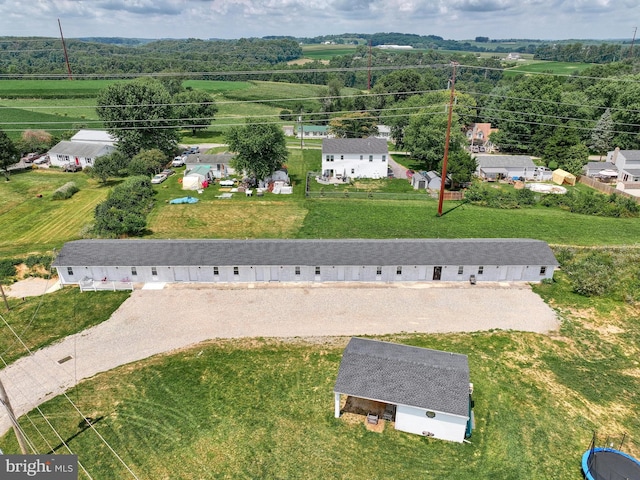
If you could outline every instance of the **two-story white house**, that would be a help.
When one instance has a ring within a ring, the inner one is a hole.
[[[322,145],[322,176],[330,178],[387,178],[389,154],[386,140],[378,138],[368,137],[370,138],[342,139],[324,139]]]

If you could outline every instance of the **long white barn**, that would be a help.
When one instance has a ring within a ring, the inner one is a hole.
[[[468,281],[472,275],[476,281],[512,281],[535,282],[551,278],[558,263],[548,245],[543,241],[527,239],[395,239],[384,240],[358,239],[324,240],[161,240],[122,239],[118,240],[79,240],[66,243],[53,263],[62,284],[77,284],[84,280],[128,282],[334,282],[348,281],[375,282]]]

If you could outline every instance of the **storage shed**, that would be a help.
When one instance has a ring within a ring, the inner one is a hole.
[[[213,239],[195,240],[119,239],[90,239],[67,242],[53,263],[62,284],[76,284],[85,278],[135,282],[369,282],[467,281],[473,276],[477,282],[492,281],[513,281],[536,282],[552,277],[558,263],[548,245],[543,241],[527,239],[392,239],[285,240],[277,239],[231,240]]]
[[[385,410],[391,413],[387,419],[395,422],[395,429],[407,432],[461,443],[471,432],[472,427],[470,374],[467,355],[458,354],[361,338],[352,338],[344,351],[334,390],[334,413],[336,418],[340,418],[342,394],[385,404],[389,407]]]

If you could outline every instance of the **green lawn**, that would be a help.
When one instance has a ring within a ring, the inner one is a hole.
[[[315,44],[311,45],[303,45],[303,54],[305,58],[309,58],[315,60],[329,60],[334,57],[344,55],[352,54],[356,51],[357,47],[356,45],[326,45]]]
[[[577,73],[592,65],[587,63],[567,62],[543,61],[534,61],[532,62],[527,62],[526,64],[507,69],[504,73],[505,76],[516,75],[531,73],[542,73],[549,72],[558,75],[570,75]]]
[[[381,479],[393,478],[502,479],[580,479],[579,457],[587,449],[594,429],[603,429],[613,437],[627,432],[626,450],[639,454],[640,422],[636,415],[640,403],[637,370],[640,319],[623,315],[628,307],[609,304],[605,316],[582,317],[596,302],[579,300],[584,310],[575,311],[576,301],[562,282],[537,288],[550,302],[561,301],[560,308],[573,308],[556,337],[514,331],[441,335],[399,334],[377,338],[406,344],[468,354],[474,392],[476,428],[468,444],[456,444],[399,432],[387,424],[382,434],[366,431],[363,416],[345,415],[338,420],[333,417],[333,387],[346,338],[285,341],[258,339],[212,341],[171,355],[159,356],[107,372],[82,383],[68,394],[83,413],[99,420],[94,427],[139,478],[310,478]],[[57,397],[40,408],[94,478],[107,479],[129,478],[125,470],[94,432],[77,428],[81,419],[65,398]],[[53,436],[39,414],[31,413],[23,428],[42,453],[51,450],[35,429]],[[17,447],[13,434],[6,434],[0,442],[4,451],[15,451]],[[599,334],[605,327],[616,334]]]

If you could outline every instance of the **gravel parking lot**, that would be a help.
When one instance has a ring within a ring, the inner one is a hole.
[[[215,338],[345,336],[410,332],[432,333],[477,331],[493,329],[518,330],[544,333],[559,328],[556,314],[526,284],[487,284],[417,283],[375,285],[349,284],[310,284],[298,285],[268,284],[236,286],[181,284],[168,284],[161,290],[135,290],[108,321],[68,338],[18,361],[0,372],[10,394],[11,401],[17,414],[22,415],[41,403],[65,391],[83,379],[118,366]],[[0,434],[11,427],[3,408],[0,412]]]

